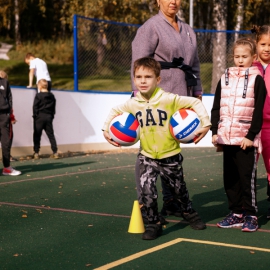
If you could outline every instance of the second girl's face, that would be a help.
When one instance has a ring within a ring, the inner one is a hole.
[[[252,66],[252,62],[256,59],[256,54],[254,55],[251,54],[251,50],[249,46],[247,45],[238,45],[234,50],[234,60],[235,66],[247,68]]]
[[[158,5],[160,6],[160,10],[166,15],[164,16],[173,17],[174,17],[179,10],[180,8],[181,0],[157,0]]]
[[[261,63],[264,64],[269,64],[270,62],[270,35],[264,34],[266,35],[262,35],[260,40],[257,43],[257,49],[258,57]]]

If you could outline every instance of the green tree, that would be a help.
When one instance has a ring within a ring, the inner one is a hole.
[[[26,41],[32,41],[42,39],[58,39],[64,37],[71,37],[73,29],[73,15],[78,14],[83,16],[128,23],[133,24],[141,24],[158,11],[155,0],[58,0],[0,0],[0,35],[8,37],[15,40],[17,44]],[[270,0],[227,0],[226,7],[228,11],[226,17],[227,22],[225,28],[230,30],[239,29],[239,19],[243,20],[241,29],[250,29],[253,24],[261,25],[264,24],[269,24]],[[215,7],[220,1],[194,0],[194,28],[205,29],[212,29],[215,27],[212,20]],[[187,23],[189,20],[189,0],[181,0],[181,15]],[[239,12],[239,2],[242,2],[243,10]]]
[[[215,93],[215,89],[218,82],[221,76],[224,72],[226,67],[226,33],[222,32],[217,32],[219,33],[215,33],[215,37],[213,40],[213,63],[212,82],[211,93]],[[227,26],[227,0],[214,0],[214,13],[213,22],[216,30],[226,30]]]

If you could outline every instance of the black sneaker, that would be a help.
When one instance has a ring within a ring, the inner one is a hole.
[[[148,225],[149,223],[147,216],[147,212],[146,211],[145,206],[142,206],[140,209],[141,211],[143,222],[145,225]],[[169,223],[170,222],[166,221],[164,217],[159,213],[159,220],[161,225],[164,225]]]
[[[206,228],[206,225],[201,219],[197,212],[193,210],[192,212],[188,213],[183,213],[182,217],[187,221],[188,221],[192,229],[198,230],[202,230]]]
[[[160,224],[148,224],[146,227],[145,231],[142,236],[142,239],[145,240],[153,240],[155,239],[162,234],[162,225]]]
[[[180,205],[180,203],[176,200],[173,199],[168,202],[164,202],[163,205],[163,207],[160,213],[161,213],[162,216],[167,216],[172,215],[178,217],[182,217]]]

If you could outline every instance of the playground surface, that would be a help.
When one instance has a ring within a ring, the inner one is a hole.
[[[56,160],[45,157],[39,160],[22,160],[11,164],[23,173],[19,177],[0,176],[0,268],[9,270],[18,269],[26,270],[61,269],[206,269],[269,269],[270,243],[270,221],[266,219],[266,213],[270,203],[266,201],[266,174],[261,156],[258,165],[257,182],[259,231],[252,233],[244,233],[239,229],[219,229],[215,224],[228,214],[227,203],[222,181],[222,154],[211,148],[184,148],[182,152],[184,159],[183,165],[185,178],[194,207],[207,224],[207,229],[202,231],[194,230],[180,218],[172,216],[167,217],[169,223],[163,227],[163,235],[152,241],[143,241],[140,234],[128,233],[131,212],[136,195],[134,171],[137,149],[122,150],[92,153],[82,153]],[[158,179],[159,196],[158,201],[161,210],[162,200],[160,183]]]

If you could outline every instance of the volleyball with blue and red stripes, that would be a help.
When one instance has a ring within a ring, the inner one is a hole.
[[[140,126],[138,121],[133,114],[126,112],[123,113],[115,117],[111,122],[109,128],[109,133],[112,139],[116,142],[122,146],[129,146],[135,144],[139,139]]]
[[[196,138],[197,138],[194,133],[199,129],[201,128],[201,123],[197,113],[190,109],[181,109],[179,110],[173,114],[170,120],[170,132],[173,137],[178,141],[181,143],[193,143]]]

